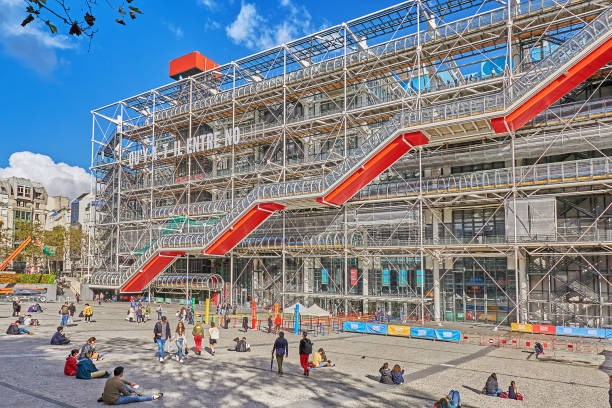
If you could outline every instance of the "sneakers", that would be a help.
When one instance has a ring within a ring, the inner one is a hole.
[[[138,389],[140,386],[137,384],[132,387],[134,389]]]
[[[176,361],[180,361],[179,357],[177,354],[175,357]]]
[[[153,395],[153,400],[159,399],[163,397],[163,392],[160,392],[160,393]]]
[[[181,363],[185,362],[183,361],[185,360],[181,358],[179,361]]]
[[[101,397],[97,399],[97,402],[101,403],[104,402],[103,397],[102,395]]]
[[[159,361],[162,362],[164,361],[164,358],[163,357],[159,357]]]

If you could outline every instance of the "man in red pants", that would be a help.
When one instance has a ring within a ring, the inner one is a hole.
[[[312,342],[307,337],[307,331],[304,331],[301,339],[299,345],[299,349],[300,363],[304,370],[304,375],[307,376],[309,375],[309,370],[308,366],[309,356],[312,352]]]

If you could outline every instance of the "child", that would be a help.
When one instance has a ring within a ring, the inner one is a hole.
[[[73,349],[70,354],[66,359],[64,370],[64,374],[68,376],[75,376],[76,374],[77,366],[77,362],[76,357],[79,353],[79,349]]]

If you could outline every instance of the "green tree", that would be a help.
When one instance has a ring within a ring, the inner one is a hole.
[[[38,246],[34,243],[35,237],[43,237],[43,228],[41,224],[37,222],[35,223],[20,220],[15,222],[14,246],[19,245],[29,237],[32,237],[32,242],[27,246],[24,249],[17,258],[26,262],[26,268],[37,266],[41,266],[42,260],[42,252]]]
[[[53,248],[55,251],[54,255],[50,255],[46,256],[46,260],[47,268],[50,272],[50,261],[64,261],[66,252],[66,245],[68,234],[66,228],[62,226],[55,226],[52,230],[48,231],[44,231],[44,236],[43,245]]]

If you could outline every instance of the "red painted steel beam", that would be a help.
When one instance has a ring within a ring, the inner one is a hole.
[[[170,264],[179,256],[185,255],[185,251],[173,251],[171,252],[161,252],[154,257],[133,277],[121,288],[120,293],[135,293],[140,292]]]
[[[373,179],[384,171],[413,147],[429,143],[427,137],[421,132],[411,132],[398,136],[380,151],[370,159],[360,168],[352,174],[332,191],[322,198],[317,199],[318,202],[324,204],[340,205],[346,202]]]
[[[562,74],[547,86],[505,117],[508,127],[512,131],[516,131],[542,111],[558,100],[602,67],[612,60],[612,39],[609,39],[583,59],[570,68],[566,74]],[[504,133],[508,131],[504,123],[504,117],[491,119],[491,124],[496,133]]]
[[[271,215],[275,211],[284,209],[285,206],[275,203],[264,203],[252,208],[227,231],[208,248],[203,253],[214,255],[223,255],[228,252],[243,239]]]

